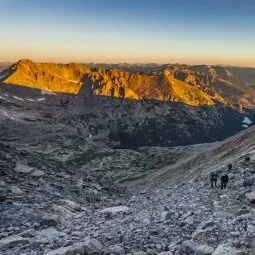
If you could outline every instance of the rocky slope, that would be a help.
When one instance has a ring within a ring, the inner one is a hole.
[[[0,251],[2,255],[39,254],[55,255],[82,254],[138,254],[198,255],[209,254],[218,255],[250,255],[255,253],[254,188],[255,178],[254,165],[254,142],[248,142],[249,146],[240,143],[240,154],[236,154],[236,148],[232,150],[231,143],[221,143],[228,152],[228,162],[233,162],[233,169],[229,173],[230,179],[227,189],[222,191],[218,188],[214,189],[210,188],[209,172],[204,164],[204,173],[199,170],[201,176],[197,179],[197,174],[191,175],[180,183],[176,182],[169,186],[153,189],[147,186],[136,185],[131,189],[118,187],[83,168],[78,169],[76,165],[69,165],[61,158],[50,156],[44,151],[33,150],[38,145],[34,143],[28,147],[16,148],[11,145],[1,143],[0,157],[1,161],[0,204]],[[251,156],[251,161],[247,163],[235,156],[242,155],[243,150]],[[215,165],[219,174],[226,172],[226,166],[221,167]],[[247,132],[254,132],[253,128],[238,136],[248,140]],[[127,163],[130,159],[123,157],[123,163]],[[109,169],[104,169],[104,176],[109,173]],[[217,151],[213,154],[217,157]],[[191,169],[196,165],[190,165]]]

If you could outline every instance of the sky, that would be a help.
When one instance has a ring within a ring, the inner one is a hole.
[[[124,63],[176,63],[199,64],[220,64],[246,66],[255,66],[255,0],[125,0],[42,0],[0,0],[0,61],[9,61],[13,62],[23,58],[27,58],[36,61],[65,62]]]

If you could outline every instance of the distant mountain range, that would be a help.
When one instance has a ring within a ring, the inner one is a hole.
[[[29,60],[21,60],[5,70],[0,75],[0,83],[19,85],[51,92],[59,92],[73,94],[78,94],[82,87],[86,87],[94,95],[121,97],[132,99],[147,99],[171,102],[182,102],[189,105],[213,105],[219,103],[224,104],[239,110],[246,108],[253,108],[255,104],[255,68],[230,67],[199,65],[187,65],[171,64],[167,65],[147,64],[118,64],[114,65],[100,64],[79,64],[73,63],[67,64],[35,63]]]

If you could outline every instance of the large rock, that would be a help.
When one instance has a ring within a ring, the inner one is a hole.
[[[5,238],[0,241],[0,248],[6,249],[7,248],[12,248],[16,246],[27,244],[29,241],[29,239],[28,238],[24,238],[19,236],[12,236]]]
[[[42,225],[46,225],[50,227],[51,226],[56,226],[58,222],[58,220],[57,216],[53,215],[46,215],[42,217],[40,221]]]
[[[214,252],[214,248],[211,247],[207,245],[202,245],[195,242],[191,240],[187,240],[182,243],[182,247],[183,251],[187,253],[187,254],[202,255],[210,255]]]
[[[101,209],[101,213],[114,215],[115,214],[119,213],[128,212],[130,210],[129,207],[125,206],[115,206],[117,207],[112,207],[106,208],[102,210]]]
[[[235,248],[230,247],[226,245],[219,245],[213,253],[212,255],[244,255],[245,253],[243,251],[235,249]]]
[[[89,254],[101,254],[103,251],[103,247],[101,243],[96,239],[93,239],[88,237],[84,240],[83,244],[85,248],[85,251]]]
[[[162,221],[166,221],[172,218],[173,213],[169,211],[166,211],[162,212],[160,220],[160,221],[164,222]]]
[[[61,202],[60,203],[64,204],[63,205],[68,207],[73,210],[77,211],[81,211],[82,209],[81,210],[81,205],[76,203],[73,201],[67,199],[63,199],[59,201]]]
[[[114,245],[110,247],[109,246],[108,251],[110,254],[119,255],[125,254],[125,250],[121,247],[118,245]]]
[[[52,227],[36,232],[36,236],[34,240],[34,243],[38,245],[43,244],[49,243],[49,242],[57,239],[61,237],[63,233],[62,233],[58,231],[53,227]]]
[[[248,193],[245,194],[245,196],[249,201],[251,203],[255,203],[255,191]]]
[[[33,171],[29,174],[33,177],[41,177],[45,175],[45,173],[43,171],[39,170],[35,170]]]
[[[24,193],[23,190],[22,190],[16,186],[14,185],[13,185],[9,187],[9,189],[13,194],[18,195],[22,195]]]
[[[21,163],[17,163],[15,168],[13,169],[17,172],[20,173],[27,174],[31,173],[34,169],[34,168],[27,165]]]
[[[53,251],[47,253],[44,255],[71,255],[82,254],[80,255],[86,254],[93,255],[102,254],[103,252],[103,248],[100,242],[95,239],[85,238],[84,242],[77,243],[67,247],[62,247]]]
[[[70,251],[71,247],[72,246],[67,246],[69,247],[62,247],[52,251],[45,253],[45,255],[66,255],[69,249]]]

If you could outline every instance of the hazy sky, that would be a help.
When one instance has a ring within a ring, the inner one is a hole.
[[[255,0],[249,0],[124,0],[0,0],[0,61],[15,61],[22,58],[28,58],[37,61],[70,62],[74,61],[83,62],[129,62],[188,63],[223,64],[255,66]]]

